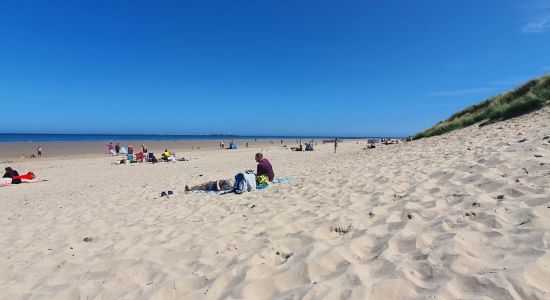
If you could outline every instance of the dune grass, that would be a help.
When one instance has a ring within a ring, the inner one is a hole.
[[[414,136],[415,139],[439,135],[455,130],[470,126],[477,123],[484,125],[516,117],[538,109],[546,105],[550,104],[550,74],[534,79],[513,90],[495,96],[478,104],[469,107],[453,115],[448,119],[440,122],[434,126]]]

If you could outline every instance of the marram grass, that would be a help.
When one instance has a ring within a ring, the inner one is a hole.
[[[440,122],[434,126],[414,136],[415,139],[439,135],[455,130],[470,126],[477,123],[484,125],[516,117],[536,110],[546,105],[550,104],[550,74],[534,79],[513,90],[495,96],[478,104],[469,107],[453,115],[448,119]]]

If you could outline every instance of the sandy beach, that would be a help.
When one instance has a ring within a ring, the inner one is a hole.
[[[293,152],[276,144],[262,144],[227,152],[207,147],[191,151],[187,146],[180,148],[180,156],[192,158],[188,162],[146,164],[110,165],[116,159],[100,153],[64,158],[14,160],[9,165],[21,172],[33,171],[47,182],[0,187],[0,298],[5,299],[550,299],[550,112],[548,108],[507,121],[481,127],[473,126],[441,136],[365,150],[366,142],[344,141],[334,155],[332,145],[319,145],[314,152]],[[292,177],[291,182],[274,184],[266,189],[240,195],[184,194],[184,186],[211,180],[229,178],[242,171],[255,168],[254,154],[261,151],[272,162],[276,177]],[[160,197],[160,193],[169,190],[175,192],[170,198]]]
[[[117,141],[104,141],[100,142],[95,141],[93,142],[8,142],[0,143],[0,162],[9,160],[13,161],[16,160],[21,161],[30,159],[32,154],[36,155],[38,146],[43,147],[43,154],[41,159],[56,159],[95,158],[104,156],[108,154],[108,146],[109,142],[116,144]],[[166,149],[183,155],[187,155],[202,150],[219,150],[219,140],[195,140],[173,141],[145,140],[138,140],[134,141],[120,141],[121,147],[127,147],[131,142],[134,146],[137,153],[143,143],[148,147],[149,152],[159,154]],[[235,140],[239,148],[246,148],[247,142],[250,148],[262,148],[272,146],[296,146],[299,140],[295,139],[284,139],[281,144],[281,139],[244,139]],[[231,140],[224,140],[224,145],[227,149]],[[315,142],[321,143],[322,141],[318,139]]]

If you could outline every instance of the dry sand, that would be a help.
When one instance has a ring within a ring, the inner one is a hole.
[[[275,184],[265,190],[238,195],[183,194],[183,185],[233,176],[238,171],[254,168],[253,156],[258,149],[240,149],[236,151],[207,150],[185,154],[192,161],[176,163],[109,165],[115,159],[107,157],[16,161],[12,166],[22,172],[32,170],[50,181],[0,188],[0,291],[2,299],[322,299],[550,299],[550,108],[529,115],[480,128],[474,126],[443,136],[363,151],[364,143],[344,142],[336,155],[331,145],[320,146],[312,153],[297,153],[275,146],[261,150],[274,165],[276,176],[293,176],[291,183]],[[171,198],[159,197],[160,192],[169,190],[176,192]]]

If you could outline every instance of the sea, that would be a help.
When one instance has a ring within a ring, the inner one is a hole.
[[[334,136],[257,136],[235,135],[220,135],[216,134],[206,135],[169,135],[147,134],[24,134],[0,133],[0,143],[13,142],[96,142],[105,141],[109,142],[126,141],[168,141],[211,140],[247,140],[256,139],[260,140],[301,139],[305,140],[312,139],[334,139]],[[375,137],[339,137],[337,138],[354,139],[373,138]]]

